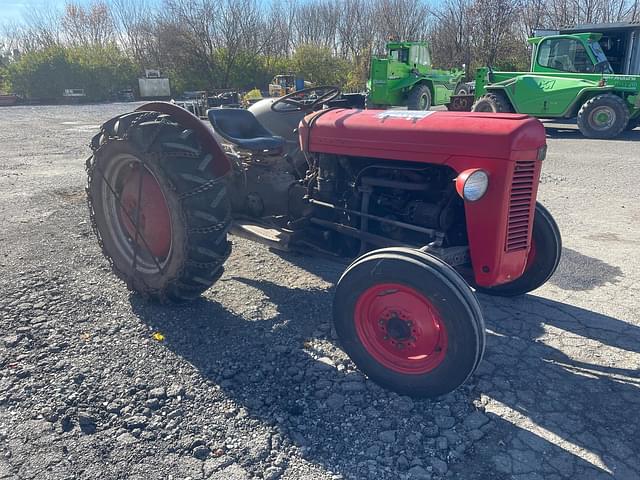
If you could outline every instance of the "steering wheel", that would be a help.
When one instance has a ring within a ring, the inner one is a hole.
[[[304,89],[290,93],[279,98],[271,104],[271,110],[280,113],[285,113],[299,111],[313,111],[319,106],[336,98],[341,92],[340,88],[333,86],[318,86]]]

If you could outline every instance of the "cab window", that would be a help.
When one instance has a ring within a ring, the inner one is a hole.
[[[419,65],[430,66],[430,59],[429,52],[427,46],[419,45],[412,48],[411,50],[409,62],[412,65]]]
[[[577,73],[591,73],[595,70],[593,63],[582,43],[578,39],[563,38],[543,40],[540,45],[538,51],[538,64],[541,66],[561,71]]]
[[[390,50],[390,56],[392,60],[395,60],[404,63],[408,63],[409,49],[405,49],[404,48],[400,49],[396,49]]]

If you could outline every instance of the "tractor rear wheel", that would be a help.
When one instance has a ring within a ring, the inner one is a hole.
[[[462,384],[476,369],[484,350],[484,323],[480,307],[475,296],[465,281],[448,265],[435,257],[419,251],[403,248],[388,248],[367,253],[353,262],[347,269],[337,284],[334,302],[334,321],[337,334],[345,351],[362,371],[381,386],[402,394],[421,397],[433,397],[448,393]]]
[[[430,88],[424,84],[418,84],[411,90],[407,98],[407,106],[408,110],[429,110],[431,106],[432,97]]]
[[[578,127],[584,136],[589,138],[608,139],[618,136],[627,126],[629,122],[629,110],[623,99],[613,94],[602,94],[587,100],[580,109],[577,116],[577,123]]]
[[[132,290],[157,300],[185,301],[196,298],[213,284],[222,274],[223,264],[230,252],[227,234],[231,219],[230,206],[224,181],[214,175],[211,163],[212,157],[203,150],[194,132],[183,128],[169,116],[154,112],[135,112],[107,121],[92,143],[94,154],[87,162],[88,182],[87,191],[91,221],[104,255],[109,261],[115,274]]]
[[[508,98],[501,92],[495,92],[486,94],[481,97],[472,105],[472,112],[508,113],[512,113],[514,111]]]
[[[478,291],[489,295],[509,297],[522,295],[538,288],[548,281],[555,271],[560,261],[562,250],[562,242],[559,228],[549,211],[539,203],[536,203],[531,247],[523,275],[511,282],[489,288],[478,287]]]

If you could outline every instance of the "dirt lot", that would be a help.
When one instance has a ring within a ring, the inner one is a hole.
[[[202,299],[186,307],[160,307],[130,295],[108,270],[89,226],[84,194],[87,142],[103,120],[132,108],[131,104],[72,107],[13,107],[0,109],[0,478],[39,479],[278,479],[477,479],[640,478],[640,374],[640,190],[636,176],[640,158],[640,129],[617,141],[586,140],[571,126],[549,127],[549,154],[544,166],[540,200],[553,212],[564,236],[563,260],[550,283],[525,298],[508,300],[480,297],[488,325],[488,343],[484,361],[468,385],[437,401],[412,400],[382,390],[359,374],[338,347],[329,325],[333,285],[344,266],[317,259],[278,254],[233,237],[234,249],[223,277]],[[164,334],[164,341],[153,339],[156,332]]]

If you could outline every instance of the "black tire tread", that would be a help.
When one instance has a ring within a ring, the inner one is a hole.
[[[94,152],[87,162],[88,183],[87,197],[91,221],[104,255],[108,259],[115,274],[132,290],[158,301],[182,301],[195,299],[210,287],[223,274],[223,265],[231,251],[231,243],[226,239],[231,222],[231,213],[224,180],[213,175],[211,168],[201,169],[208,153],[202,149],[196,136],[183,128],[169,116],[154,112],[132,112],[114,118],[106,122],[92,141],[91,146]],[[106,249],[95,219],[96,203],[102,200],[91,195],[92,182],[101,181],[97,163],[109,159],[101,159],[101,152],[113,142],[127,142],[140,152],[139,158],[151,163],[163,173],[163,177],[180,200],[184,222],[187,228],[184,251],[175,253],[181,256],[182,266],[173,277],[167,279],[164,289],[150,288],[140,277],[135,270],[120,267],[115,264],[111,255]],[[200,215],[193,212],[205,212]]]
[[[423,252],[406,248],[396,247],[391,247],[370,252],[357,259],[345,270],[336,287],[336,299],[334,303],[334,318],[338,319],[343,313],[345,297],[351,289],[348,283],[350,274],[363,264],[380,260],[399,260],[411,265],[423,268],[444,285],[459,299],[461,307],[467,309],[473,331],[472,336],[475,340],[475,349],[471,368],[465,372],[464,378],[446,387],[441,384],[437,387],[420,383],[416,384],[417,377],[409,376],[397,373],[394,381],[384,380],[379,376],[373,379],[385,387],[402,394],[420,397],[432,397],[447,393],[468,380],[478,366],[484,351],[485,340],[484,321],[480,307],[474,294],[462,277],[443,261]],[[336,329],[344,347],[355,361],[350,345],[351,343],[344,337],[343,326],[336,323]],[[367,371],[367,365],[357,365],[369,375],[376,375],[371,371]]]
[[[472,309],[478,324],[477,333],[476,331],[480,346],[476,360],[476,368],[484,355],[486,339],[485,334],[486,327],[481,307],[477,298],[473,293],[467,281],[451,266],[441,259],[423,251],[406,247],[388,247],[380,249],[369,251],[356,259],[348,266],[343,275],[355,264],[369,257],[374,254],[389,252],[411,258],[415,258],[422,262],[428,262],[432,263],[439,268],[439,272],[447,278],[464,298]]]
[[[426,109],[424,110],[429,110],[431,106],[433,101],[430,88],[426,84],[422,83],[413,87],[409,93],[407,97],[407,106],[408,110],[421,110],[419,107],[420,103],[420,99],[425,93],[428,95],[429,101]]]
[[[514,110],[509,100],[504,93],[495,91],[488,93],[479,98],[472,106],[472,111],[474,112],[478,111],[477,109],[478,105],[488,103],[494,113],[513,113]]]
[[[606,139],[615,138],[628,127],[630,112],[624,100],[620,97],[610,93],[594,96],[586,101],[579,110],[577,116],[577,125],[579,129],[584,136],[589,138]],[[621,120],[617,122],[617,126],[607,131],[599,131],[592,129],[588,122],[589,111],[599,104],[605,102],[610,102],[614,107],[619,109],[618,114],[622,115]]]

